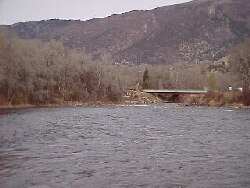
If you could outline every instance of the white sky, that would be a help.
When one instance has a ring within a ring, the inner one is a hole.
[[[36,21],[46,19],[60,18],[61,19],[79,19],[83,20],[90,19],[96,17],[104,17],[108,16],[112,14],[116,14],[126,12],[132,10],[140,10],[151,9],[165,5],[176,4],[191,1],[189,0],[0,0],[0,24],[12,24],[17,22],[30,21]]]

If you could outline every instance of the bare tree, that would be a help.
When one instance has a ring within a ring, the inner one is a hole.
[[[231,65],[236,72],[237,72],[239,76],[242,80],[244,84],[244,87],[248,89],[249,91],[250,87],[250,39],[248,39],[248,40],[234,48],[231,53],[230,56],[230,61]]]

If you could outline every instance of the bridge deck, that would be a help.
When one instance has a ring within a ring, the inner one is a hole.
[[[148,90],[143,90],[144,92],[151,93],[166,93],[181,94],[204,94],[208,92],[209,91],[204,90],[192,89],[164,89],[160,90],[146,89]]]

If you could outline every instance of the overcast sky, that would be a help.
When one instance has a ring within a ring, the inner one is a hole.
[[[121,13],[126,12],[132,10],[140,10],[151,9],[162,6],[166,5],[175,4],[186,2],[191,0],[0,0],[0,24],[12,24],[17,22],[28,21],[36,21],[46,19],[58,18],[63,19],[79,19],[84,20],[96,17],[105,17],[117,13]]]

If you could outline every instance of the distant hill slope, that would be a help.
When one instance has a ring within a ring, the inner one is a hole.
[[[245,38],[250,36],[250,0],[194,0],[194,1],[178,5],[167,6],[147,11],[133,11],[118,15],[113,15],[109,17],[100,19],[93,19],[88,21],[58,20],[51,20],[34,22],[18,23],[8,27],[20,37],[26,39],[40,38],[45,40],[54,39],[60,40],[66,45],[73,48],[82,48],[96,56],[103,52],[110,52],[118,62],[128,62],[137,64],[142,63],[163,63],[186,62],[193,62],[211,60],[216,60],[223,56],[230,48],[241,41]]]

